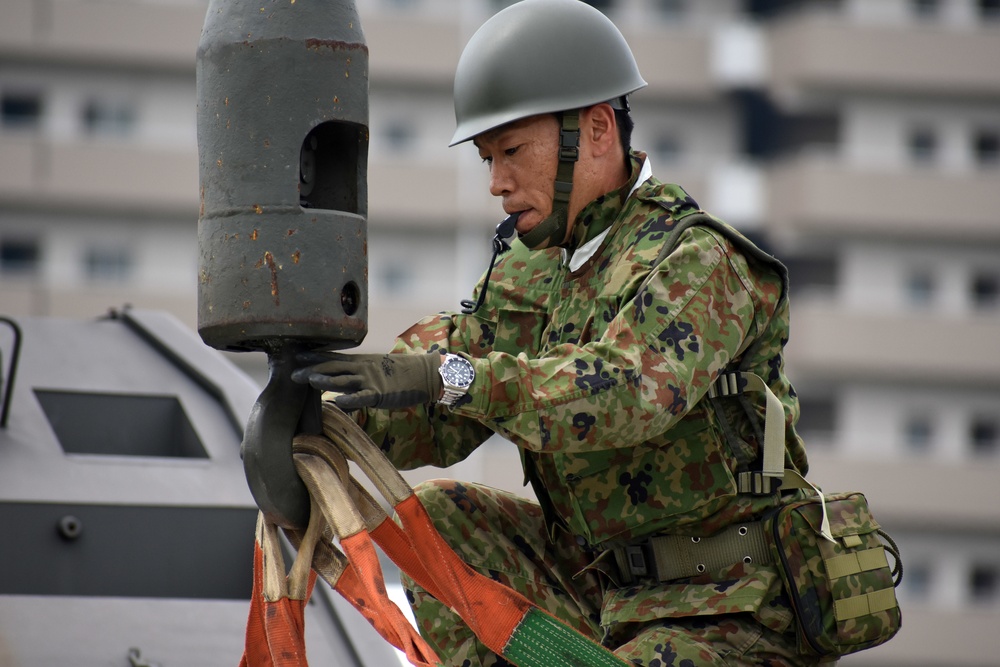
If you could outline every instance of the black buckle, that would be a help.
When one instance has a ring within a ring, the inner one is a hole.
[[[626,561],[632,577],[645,577],[649,575],[652,564],[647,557],[646,550],[642,547],[645,545],[629,545],[624,548]]]
[[[579,154],[579,150],[580,134],[579,130],[568,130],[563,127],[560,131],[560,148],[559,155],[561,161],[565,161],[574,162],[578,160]]]

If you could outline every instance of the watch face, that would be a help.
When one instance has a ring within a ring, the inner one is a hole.
[[[467,387],[471,385],[475,375],[472,365],[467,361],[463,359],[449,359],[440,369],[443,378],[448,384],[459,387]]]

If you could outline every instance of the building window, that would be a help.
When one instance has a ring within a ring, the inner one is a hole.
[[[665,134],[661,134],[654,138],[652,149],[653,148],[654,159],[656,163],[675,164],[680,161],[682,154],[682,147],[680,141],[675,135]]]
[[[937,16],[940,8],[940,4],[938,0],[911,0],[911,7],[915,16],[922,18],[933,18]]]
[[[402,122],[389,122],[386,127],[385,134],[387,145],[390,151],[394,153],[402,153],[411,150],[415,144],[416,138],[416,133],[412,125]]]
[[[994,130],[981,130],[976,133],[974,140],[973,151],[976,164],[982,167],[995,167],[1000,165],[1000,131]]]
[[[924,562],[917,562],[912,564],[908,562],[905,569],[905,574],[901,583],[902,589],[909,600],[914,601],[927,601],[930,599],[932,584],[932,571],[928,564]]]
[[[927,271],[915,271],[907,277],[905,288],[908,302],[912,305],[920,308],[928,306],[933,299],[935,291],[935,284],[933,276]]]
[[[837,414],[835,401],[828,397],[811,397],[799,395],[800,415],[796,428],[799,434],[809,445],[815,443],[830,443],[836,431]]]
[[[971,567],[969,578],[969,588],[971,600],[975,603],[992,603],[998,599],[1000,591],[1000,573],[995,565],[989,564],[976,564]]]
[[[978,4],[980,17],[986,20],[996,20],[1000,19],[1000,0],[979,0]]]
[[[82,114],[84,128],[87,133],[95,135],[108,135],[125,136],[131,133],[135,124],[135,113],[131,104],[94,99],[87,102],[84,107]]]
[[[384,268],[381,274],[383,284],[387,295],[394,297],[402,297],[412,293],[416,278],[412,270],[397,263],[392,263]]]
[[[43,105],[41,96],[37,94],[25,93],[4,93],[0,98],[0,123],[4,128],[21,129],[35,129],[40,125]]]
[[[87,249],[84,260],[85,274],[90,280],[104,282],[125,282],[132,274],[132,262],[131,255],[125,248],[103,247],[92,247]]]
[[[592,6],[598,9],[603,12],[605,12],[611,8],[613,4],[613,0],[582,0]]]
[[[38,241],[34,239],[14,238],[2,238],[0,242],[0,272],[6,275],[31,275],[37,273],[40,265],[40,246]]]
[[[911,159],[914,163],[921,164],[928,164],[934,161],[936,156],[938,147],[937,136],[933,129],[925,127],[920,127],[912,130],[909,135],[908,140],[908,152]]]
[[[656,7],[660,15],[670,21],[676,21],[682,19],[687,10],[687,4],[686,0],[658,0]]]
[[[914,415],[909,418],[904,426],[904,442],[908,450],[918,453],[922,453],[926,452],[930,449],[933,432],[933,428],[931,422],[927,417],[920,415]]]
[[[813,292],[830,293],[834,292],[839,282],[839,266],[836,256],[805,254],[800,255],[796,254],[783,259],[788,271],[791,294],[796,294],[804,292]]]
[[[974,418],[970,426],[969,436],[972,453],[976,456],[991,457],[995,455],[1000,447],[1000,427],[996,418],[983,416]]]
[[[972,303],[977,310],[992,310],[1000,306],[1000,274],[984,272],[975,274],[972,278],[972,282],[970,287]]]

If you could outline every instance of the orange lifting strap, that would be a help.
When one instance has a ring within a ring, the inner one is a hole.
[[[434,667],[442,663],[393,602],[389,600],[374,544],[423,588],[457,612],[481,640],[491,650],[520,667],[622,667],[628,663],[539,608],[517,592],[473,570],[448,547],[410,487],[391,463],[352,419],[330,403],[323,404],[324,436],[301,435],[295,438],[293,448],[295,464],[311,495],[310,521],[306,531],[283,531],[299,552],[286,578],[276,528],[259,518],[255,551],[254,587],[242,667],[305,667],[303,609],[317,574],[361,612],[382,637],[405,653],[412,665]],[[393,507],[403,526],[398,525],[349,473],[347,459],[354,461]],[[332,542],[334,535],[339,541],[339,550]]]

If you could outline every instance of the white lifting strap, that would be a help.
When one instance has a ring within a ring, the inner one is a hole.
[[[770,494],[772,479],[779,479],[783,489],[810,489],[818,495],[822,509],[821,536],[833,542],[828,519],[824,496],[820,489],[809,482],[796,471],[784,468],[785,438],[785,423],[783,405],[759,375],[748,372],[732,372],[721,374],[708,390],[709,398],[736,396],[747,391],[761,391],[765,393],[766,403],[763,453],[761,470],[740,473],[738,481],[740,493]]]

